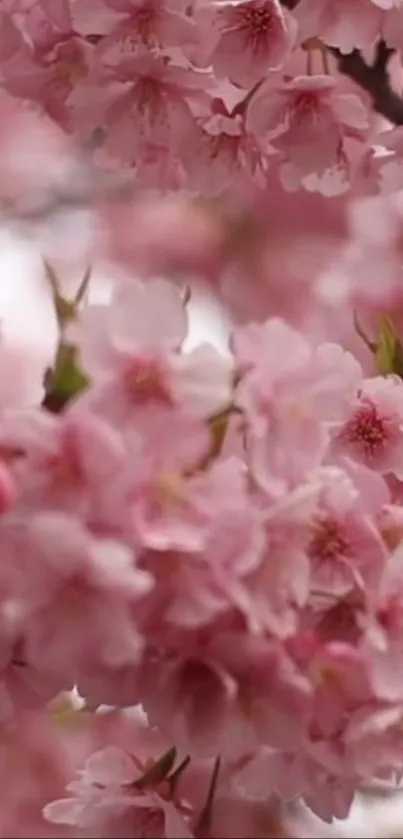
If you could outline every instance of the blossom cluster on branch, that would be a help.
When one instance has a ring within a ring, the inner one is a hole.
[[[111,294],[106,304],[92,303],[90,269],[71,300],[52,262],[43,261],[59,330],[58,350],[43,378],[41,405],[11,390],[0,410],[0,836],[40,837],[263,837],[295,834],[299,829],[281,803],[300,800],[323,821],[346,818],[359,786],[375,780],[396,784],[403,773],[403,346],[398,335],[403,327],[403,101],[402,96],[403,0],[0,0],[0,205],[2,217],[32,237],[85,207],[93,213],[88,255],[111,265]],[[190,347],[189,304],[200,280],[215,293],[231,321],[226,353],[207,343]],[[11,376],[0,352],[3,380]]]

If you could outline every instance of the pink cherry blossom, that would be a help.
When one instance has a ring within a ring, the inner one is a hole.
[[[210,452],[210,440],[205,428],[201,423],[186,418],[178,420],[162,414],[158,416],[147,441],[141,440],[139,447],[128,460],[128,467],[122,474],[122,486],[121,490],[122,506],[131,532],[143,547],[159,550],[201,551],[208,540],[211,517],[219,512],[225,502],[220,500],[222,492],[227,490],[227,476],[231,474],[231,468],[218,468],[210,472],[197,474]],[[236,464],[232,475],[237,478],[236,489],[242,495],[243,463],[239,469]]]
[[[403,391],[400,379],[393,377],[383,378],[378,377],[366,380],[358,390],[345,421],[337,432],[337,444],[352,457],[369,466],[382,474],[393,473],[400,477],[402,470],[400,463],[401,412],[403,408]]]
[[[1,563],[2,607],[6,615],[10,613],[17,629],[23,632],[24,649],[23,658],[37,670],[61,680],[60,688],[68,672],[67,687],[72,687],[76,678],[93,659],[113,665],[136,661],[141,651],[141,640],[131,613],[131,605],[149,591],[153,583],[151,576],[137,568],[132,550],[111,537],[96,537],[66,514],[49,512],[39,514],[26,522],[13,519],[5,523]],[[25,548],[25,560],[19,567],[9,567],[10,559]],[[105,623],[102,616],[105,608],[115,615],[113,632]],[[55,546],[63,543],[63,550],[55,550]]]
[[[357,585],[363,586],[368,590],[374,590],[379,584],[384,568],[387,556],[382,539],[378,531],[376,519],[365,514],[360,507],[357,490],[345,475],[336,472],[324,487],[318,509],[312,518],[311,529],[307,550],[311,565],[311,587],[323,593],[331,593],[337,597],[344,596]]]
[[[302,738],[309,718],[311,690],[308,680],[303,677],[286,654],[266,639],[225,631],[225,623],[223,630],[211,638],[210,642],[189,650],[185,657],[178,657],[173,650],[160,653],[151,658],[144,672],[144,706],[152,721],[173,737],[185,750],[190,748],[201,755],[214,755],[218,749],[223,756],[238,759],[244,756],[260,742],[282,749]],[[154,679],[158,679],[157,691],[151,687]]]
[[[241,2],[229,2],[216,4],[212,27],[213,48],[210,59],[214,69],[219,77],[225,77],[242,87],[249,87],[262,80],[270,71],[280,66],[292,48],[296,34],[296,25],[291,15],[284,12],[278,0],[241,0]]]
[[[144,48],[119,60],[112,58],[105,65],[102,74],[106,82],[114,86],[114,91],[108,99],[104,116],[108,123],[105,148],[109,154],[130,164],[135,163],[136,155],[143,152],[151,142],[173,152],[175,147],[178,155],[186,143],[192,142],[196,127],[190,103],[204,98],[204,88],[210,83],[206,74],[178,66],[161,56],[151,54]]]
[[[236,181],[256,181],[256,185],[264,182],[264,163],[255,138],[246,131],[244,118],[239,114],[230,114],[222,100],[215,100],[212,104],[212,113],[205,119],[200,127],[199,137],[195,136],[192,146],[184,150],[182,159],[189,178],[189,182],[193,189],[202,190],[207,195],[213,196],[224,193],[228,188],[233,188]]]
[[[0,837],[184,836],[198,839],[316,835],[325,821],[328,837],[341,830],[358,790],[381,778],[391,784],[402,777],[403,553],[403,443],[402,128],[403,0],[2,0],[0,14],[0,202],[5,242],[30,249],[25,284],[40,284],[43,318],[20,293],[25,323],[17,342],[18,365],[10,348],[6,294],[19,295],[14,263],[2,264],[0,452]],[[38,355],[31,327],[48,348]]]
[[[332,46],[340,48],[342,52],[349,53],[355,47],[362,48],[372,44],[380,31],[382,23],[382,10],[390,7],[377,0],[323,0],[301,0],[296,11],[296,18],[301,27],[300,37],[306,38],[320,35],[325,42]]]
[[[112,306],[94,305],[85,308],[78,325],[73,325],[71,329],[71,338],[78,339],[82,362],[91,376],[98,376],[113,363],[114,357],[126,351],[134,353],[139,350],[152,353],[158,350],[179,350],[186,337],[188,327],[186,309],[178,289],[172,284],[166,281],[154,280],[146,284],[134,280],[129,284],[117,284],[113,294]]]
[[[69,33],[66,37],[60,37],[49,47],[49,43],[35,45],[35,49],[29,48],[22,36],[19,47],[3,65],[3,86],[13,95],[39,103],[52,118],[70,130],[74,127],[73,107],[71,103],[71,95],[87,76],[89,70],[92,47],[77,35]]]
[[[160,509],[149,502],[148,521],[139,520],[141,509],[134,512],[138,534],[143,544],[155,549],[144,559],[144,565],[158,582],[151,596],[150,615],[158,608],[160,618],[171,624],[191,629],[209,623],[217,616],[237,608],[246,614],[255,607],[249,595],[250,575],[260,566],[265,542],[264,531],[259,515],[249,502],[246,490],[246,474],[241,462],[232,458],[215,464],[209,474],[197,477],[193,480],[178,480],[178,488],[172,481],[172,497],[168,482],[164,509],[163,486],[160,491]]]
[[[201,419],[212,416],[225,408],[231,400],[232,361],[215,350],[212,345],[203,344],[188,352],[177,352],[186,336],[187,318],[183,302],[176,288],[165,282],[155,281],[145,285],[140,282],[118,288],[110,307],[92,306],[85,312],[78,330],[74,329],[72,336],[81,351],[82,362],[98,384],[88,395],[87,403],[90,407],[118,423],[135,425],[149,420],[158,410],[180,412]],[[133,329],[134,317],[141,324],[137,333]]]
[[[403,613],[402,585],[401,580],[402,551],[400,541],[384,570],[378,589],[369,597],[367,607],[362,619],[362,624],[365,632],[362,643],[370,665],[370,674],[375,692],[380,699],[392,701],[401,698],[401,686],[398,676],[401,656],[403,651],[400,642],[400,630]]]
[[[382,29],[383,36],[389,46],[398,50],[400,55],[402,54],[403,42],[403,28],[401,16],[401,5],[400,0],[396,0],[396,2],[388,6]]]
[[[8,13],[2,11],[1,16],[1,28],[0,51],[1,61],[6,62],[13,57],[14,53],[18,53],[21,47],[21,35],[12,18]]]
[[[191,839],[192,834],[185,823],[190,811],[182,802],[172,803],[167,796],[153,789],[136,790],[136,781],[141,775],[139,762],[117,747],[110,746],[103,750],[93,754],[87,759],[80,779],[69,784],[67,789],[73,793],[73,797],[57,800],[47,805],[44,812],[47,819],[58,824],[70,824],[81,829],[94,830],[98,835],[107,837],[109,830],[120,829],[126,823],[126,828],[132,835],[140,837],[151,830],[160,832],[167,839],[178,837],[185,839]]]
[[[293,480],[293,476],[319,465],[329,444],[330,420],[334,421],[338,412],[342,417],[361,377],[361,369],[353,357],[330,345],[321,345],[315,349],[311,348],[303,336],[276,318],[259,327],[246,327],[234,335],[234,350],[238,363],[248,367],[237,388],[237,403],[245,413],[250,429],[250,446],[254,471],[259,481],[265,481],[266,474],[273,475],[282,480]],[[298,460],[293,452],[291,461],[288,455],[291,439],[298,451]],[[256,361],[249,370],[251,354],[255,354]],[[299,438],[301,445],[295,444]]]
[[[10,465],[18,490],[25,502],[38,508],[74,510],[77,516],[90,520],[94,523],[105,515],[110,504],[113,480],[118,478],[126,458],[126,451],[121,435],[94,415],[74,409],[63,417],[52,416],[44,411],[28,409],[6,413],[0,429],[1,446],[6,460]]]
[[[138,47],[147,46],[152,49],[160,49],[165,47],[178,46],[183,47],[187,44],[197,43],[198,37],[198,31],[196,25],[186,13],[185,4],[180,0],[176,2],[172,0],[169,5],[159,0],[115,0],[110,0],[107,4],[112,9],[119,13],[119,18],[112,30],[100,43],[96,51],[97,60],[104,60],[108,61],[114,56],[127,56],[135,52]]]
[[[302,76],[291,81],[275,83],[269,77],[255,92],[248,107],[247,122],[250,131],[255,134],[261,143],[269,144],[279,151],[284,182],[291,175],[309,190],[322,192],[331,195],[348,188],[349,166],[346,144],[346,138],[364,139],[368,123],[365,107],[359,97],[338,92],[335,80],[328,76]],[[331,174],[335,175],[334,192],[328,187],[326,179]],[[320,134],[322,141],[320,147],[317,139]]]
[[[5,0],[4,5],[22,31],[33,45],[42,49],[50,49],[62,37],[72,33],[72,20],[70,3],[66,0],[41,0],[33,7],[29,0]]]

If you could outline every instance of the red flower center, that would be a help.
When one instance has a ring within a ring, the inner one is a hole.
[[[320,521],[315,525],[314,534],[309,546],[308,551],[310,556],[315,559],[322,562],[336,559],[341,556],[345,555],[347,550],[347,544],[340,531],[340,527],[337,522],[327,518],[326,520]]]
[[[387,434],[384,421],[379,415],[375,406],[369,402],[364,402],[347,424],[343,430],[342,435],[347,442],[363,446],[367,454],[371,455],[377,452],[383,445],[387,438]]]
[[[153,401],[167,405],[172,405],[172,399],[169,390],[165,369],[158,359],[138,358],[140,359],[131,359],[126,365],[123,376],[125,390],[130,400],[136,404],[142,404]]]

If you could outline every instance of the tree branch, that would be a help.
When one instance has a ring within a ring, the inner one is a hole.
[[[368,64],[358,49],[347,55],[342,54],[338,49],[329,48],[330,52],[335,56],[339,72],[349,77],[370,95],[374,110],[395,125],[403,125],[403,98],[392,89],[388,71],[388,62],[394,51],[388,48],[382,39],[378,45],[375,59],[372,64]]]

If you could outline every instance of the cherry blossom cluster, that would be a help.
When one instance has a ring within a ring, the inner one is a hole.
[[[60,221],[69,249],[79,252],[82,242],[66,224],[83,210],[91,213],[85,260],[108,263],[112,290],[106,304],[92,302],[90,269],[71,300],[51,260],[44,263],[58,328],[58,345],[35,405],[12,384],[6,353],[0,354],[1,376],[10,386],[0,409],[0,836],[194,838],[296,836],[302,828],[288,802],[299,801],[326,822],[347,817],[357,789],[372,782],[399,783],[403,772],[403,343],[402,233],[403,229],[403,100],[402,96],[403,0],[11,0],[0,0],[0,210],[3,217],[46,250]],[[226,306],[231,328],[226,350],[191,342],[189,307],[201,280]]]
[[[397,326],[402,326],[401,240],[403,169],[403,100],[401,92],[402,7],[399,0],[219,0],[141,0],[5,0],[1,0],[0,77],[1,86],[0,207],[4,213],[31,223],[90,203],[99,215],[101,234],[91,246],[96,257],[105,252],[139,277],[156,275],[207,279],[237,321],[279,316],[318,339],[340,340],[366,363],[348,311],[356,309],[368,330],[376,329],[379,312],[392,312]]]
[[[134,167],[138,184],[159,190],[184,189],[191,194],[220,195],[236,180],[263,188],[269,172],[275,171],[287,191],[301,189],[331,197],[349,191],[370,167],[381,182],[387,177],[376,158],[375,145],[382,145],[382,121],[376,118],[372,105],[400,125],[403,121],[403,105],[395,104],[391,89],[381,105],[379,92],[391,53],[403,50],[403,31],[400,0],[290,0],[250,0],[219,2],[208,0],[49,0],[1,0],[0,75],[4,91],[36,105],[70,133],[92,147],[102,165]],[[374,64],[364,64],[362,69],[346,64],[345,58],[355,48],[378,53]],[[390,154],[398,166],[401,181],[402,129],[398,127],[387,137]]]
[[[117,281],[109,305],[89,305],[65,319],[58,362],[66,373],[66,358],[80,366],[82,377],[73,397],[56,413],[44,407],[10,408],[1,420],[0,613],[3,656],[0,711],[6,730],[21,713],[42,712],[75,686],[89,713],[106,704],[116,709],[141,706],[147,718],[138,741],[117,740],[89,755],[77,780],[70,778],[67,793],[44,807],[45,818],[97,836],[120,835],[196,836],[217,834],[211,826],[200,834],[206,804],[182,793],[200,771],[220,800],[234,797],[239,806],[258,808],[274,794],[286,800],[299,796],[324,820],[346,817],[358,784],[374,778],[394,781],[402,771],[403,663],[403,383],[397,374],[366,376],[355,356],[332,342],[313,344],[279,317],[233,329],[227,355],[206,344],[187,350],[187,298],[169,280]],[[142,736],[157,738],[158,755]]]

